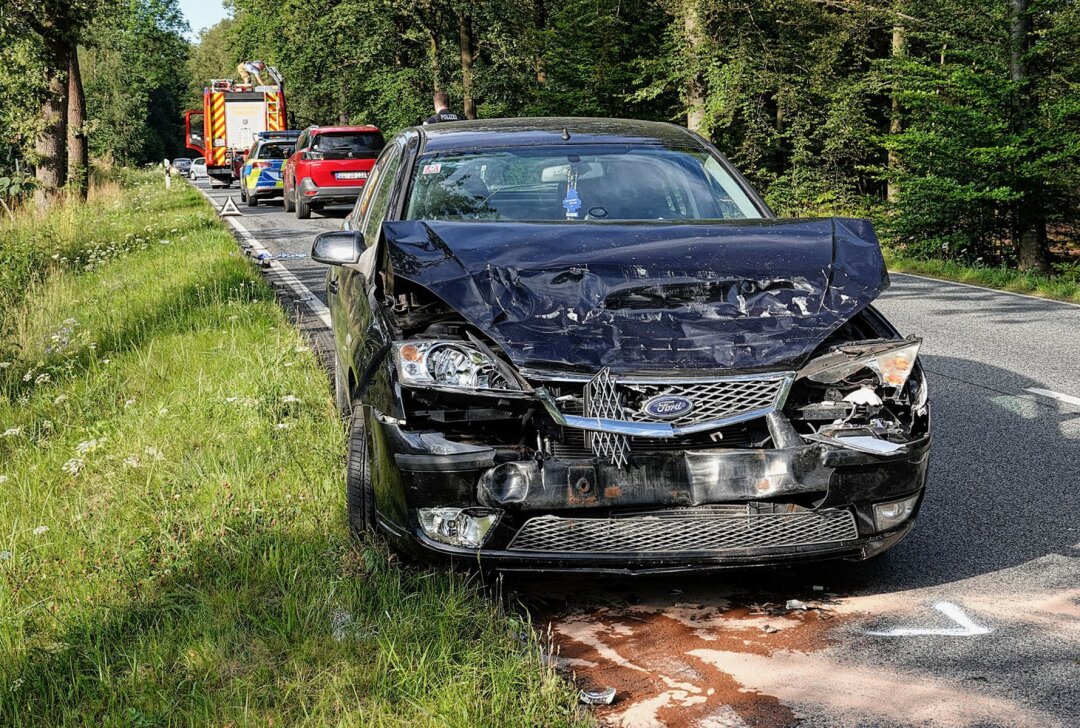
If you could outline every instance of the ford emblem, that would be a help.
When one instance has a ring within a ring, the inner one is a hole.
[[[673,419],[686,414],[695,408],[693,401],[685,397],[676,395],[661,395],[648,400],[642,407],[642,412],[658,419]]]

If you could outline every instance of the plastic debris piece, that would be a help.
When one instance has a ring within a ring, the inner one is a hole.
[[[785,607],[788,610],[792,610],[805,611],[812,608],[804,602],[800,600],[796,599],[791,599],[786,602]]]
[[[812,588],[815,592],[823,592],[825,588],[823,585],[813,585]]]
[[[600,690],[593,691],[581,690],[579,693],[579,700],[582,704],[591,705],[611,705],[616,695],[616,690],[613,686]]]

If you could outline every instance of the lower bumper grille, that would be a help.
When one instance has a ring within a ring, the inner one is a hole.
[[[853,514],[848,510],[834,509],[780,513],[753,513],[744,508],[742,513],[733,512],[733,508],[702,508],[617,518],[564,518],[553,516],[542,516],[529,519],[514,537],[507,550],[515,551],[613,553],[702,553],[834,544],[857,539],[858,534]]]

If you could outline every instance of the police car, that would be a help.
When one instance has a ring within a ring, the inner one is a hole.
[[[299,132],[295,131],[259,132],[252,146],[240,171],[239,180],[241,198],[249,206],[256,206],[259,200],[282,196],[283,184],[281,171],[283,163],[292,154]]]

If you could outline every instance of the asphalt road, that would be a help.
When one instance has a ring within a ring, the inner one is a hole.
[[[929,372],[935,421],[935,443],[928,493],[914,534],[880,560],[787,570],[743,572],[692,580],[672,578],[598,582],[561,579],[510,585],[551,630],[554,658],[586,687],[616,687],[616,702],[597,713],[604,723],[627,726],[858,725],[1077,725],[1080,714],[1080,307],[897,274],[878,306],[902,332],[924,336],[923,361]],[[314,233],[339,227],[347,207],[299,222],[276,202],[242,210],[241,224],[272,253],[307,254]],[[322,267],[304,258],[280,260],[325,304]],[[783,604],[793,597],[823,609],[787,610]],[[235,189],[210,193],[220,204],[228,193],[239,197]]]

